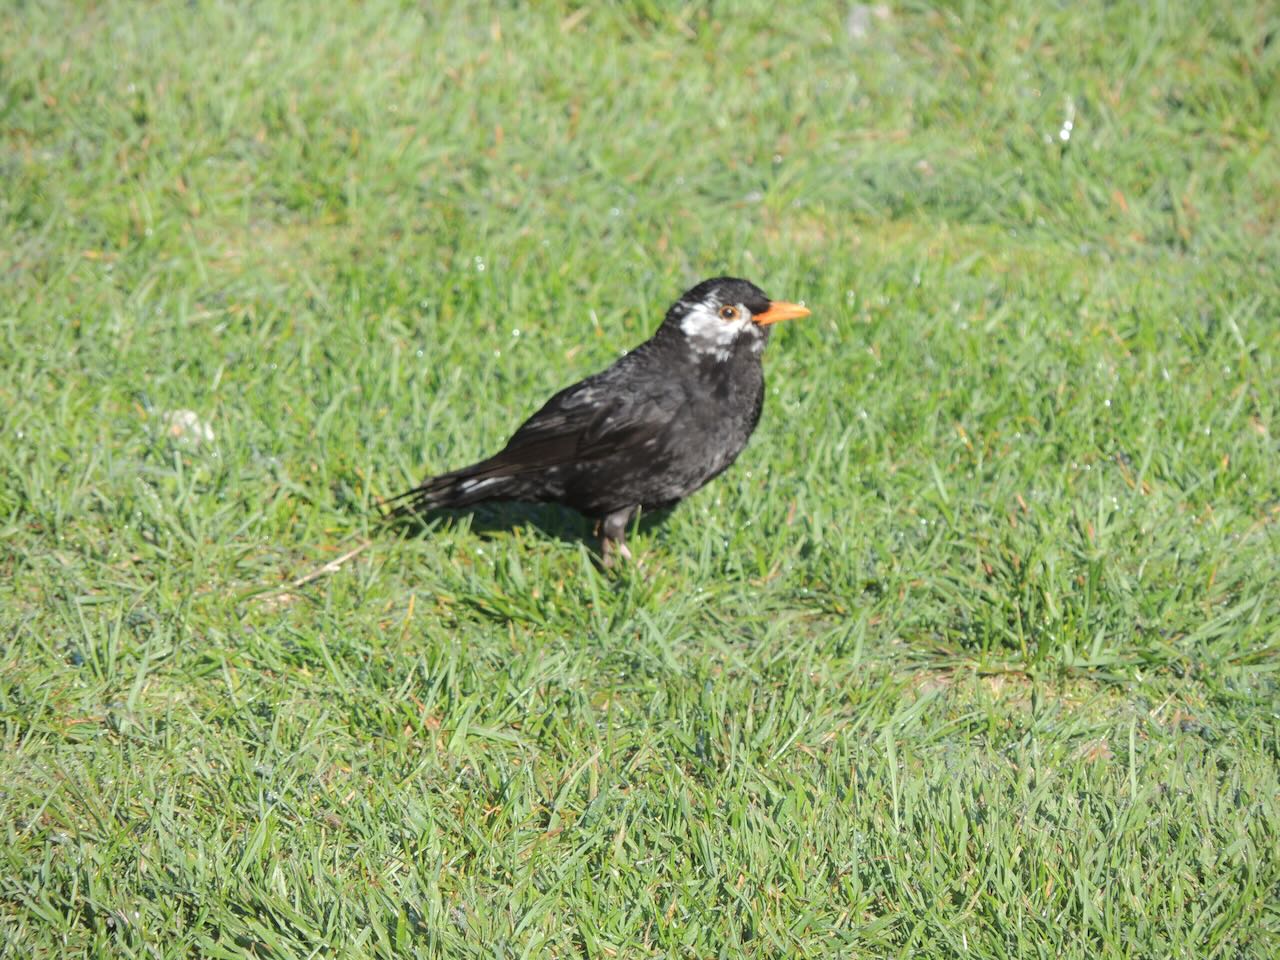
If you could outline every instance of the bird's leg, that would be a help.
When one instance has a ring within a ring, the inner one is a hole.
[[[601,544],[602,565],[606,568],[611,568],[614,564],[615,554],[628,562],[632,562],[632,555],[625,543],[626,530],[638,510],[638,507],[627,507],[605,516],[599,526],[602,539]]]

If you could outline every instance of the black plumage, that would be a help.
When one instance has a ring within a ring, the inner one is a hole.
[[[391,515],[417,514],[430,509],[465,507],[488,501],[558,502],[599,521],[604,562],[608,565],[616,552],[629,560],[625,532],[638,510],[673,506],[730,466],[745,446],[760,417],[765,392],[761,358],[771,323],[809,313],[802,305],[769,300],[759,288],[745,280],[723,277],[696,284],[671,306],[654,335],[606,369],[558,392],[518,429],[501,452],[470,466],[434,477],[391,500],[400,502]]]

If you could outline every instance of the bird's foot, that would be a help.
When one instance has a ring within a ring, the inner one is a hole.
[[[605,569],[612,569],[617,562],[616,558],[621,557],[624,562],[640,566],[639,561],[635,561],[632,554],[624,541],[604,537],[602,541],[602,564]]]

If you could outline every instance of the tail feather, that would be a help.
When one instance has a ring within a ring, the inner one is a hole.
[[[386,513],[387,519],[399,519],[424,513],[429,510],[462,508],[486,501],[505,499],[508,495],[509,475],[496,475],[487,461],[460,470],[430,478],[418,486],[385,501],[383,505],[398,504]]]

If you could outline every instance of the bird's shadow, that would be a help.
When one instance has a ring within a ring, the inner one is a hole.
[[[492,502],[461,508],[435,508],[388,519],[390,526],[407,534],[422,536],[442,526],[455,526],[468,520],[470,531],[488,541],[521,528],[532,528],[544,537],[565,544],[586,544],[598,557],[600,544],[594,522],[570,508],[557,504],[535,504],[515,502]],[[671,511],[667,508],[641,514],[637,527],[629,528],[628,533],[635,529],[646,534],[665,523]]]

